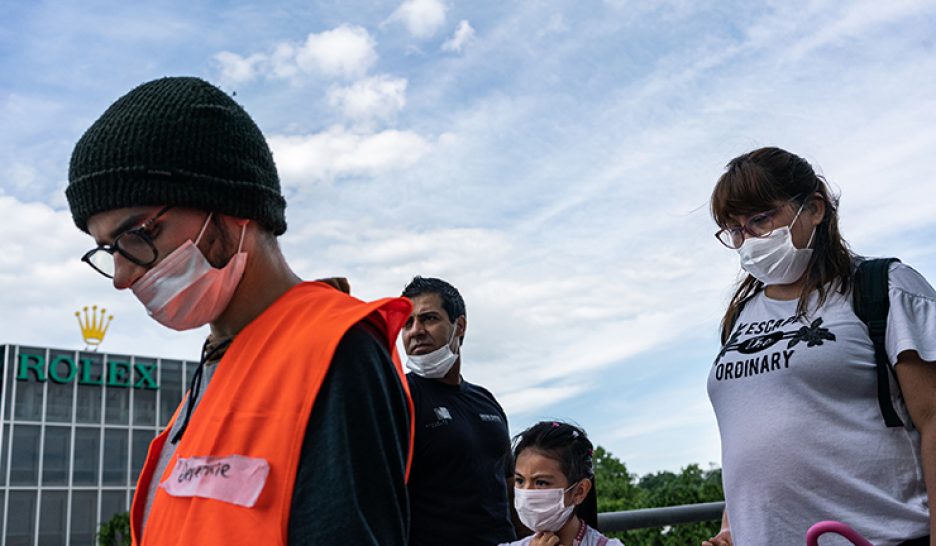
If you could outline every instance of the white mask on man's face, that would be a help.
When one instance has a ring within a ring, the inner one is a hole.
[[[189,239],[142,276],[130,287],[134,294],[145,306],[149,315],[158,322],[170,328],[181,331],[196,328],[215,320],[226,308],[243,275],[246,263],[247,254],[241,250],[246,226],[243,226],[237,253],[221,268],[213,267],[198,248],[197,245],[211,217],[210,213],[196,240]]]
[[[451,347],[456,337],[457,323],[453,323],[452,333],[450,338],[447,343],[438,349],[426,354],[420,355],[407,355],[406,367],[421,377],[437,379],[445,376],[452,367],[460,355],[453,351]]]
[[[795,247],[792,241],[791,227],[799,216],[803,208],[802,205],[790,225],[776,229],[766,237],[759,238],[753,237],[746,239],[738,250],[740,258],[741,267],[765,285],[780,285],[793,283],[800,279],[807,269],[813,251],[810,247],[815,233],[815,227],[805,248],[801,249]]]

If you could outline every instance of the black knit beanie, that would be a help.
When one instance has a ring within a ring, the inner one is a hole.
[[[286,230],[285,205],[271,152],[260,130],[243,108],[221,90],[200,79],[191,77],[167,77],[140,85],[119,99],[88,129],[75,146],[71,159],[66,194],[76,226],[87,232],[87,218],[97,213],[118,208],[152,205],[168,205],[194,208],[254,220],[278,236]]]

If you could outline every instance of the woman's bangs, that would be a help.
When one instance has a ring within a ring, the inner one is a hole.
[[[716,224],[722,227],[735,223],[733,219],[738,216],[745,216],[766,211],[775,207],[777,203],[790,198],[781,192],[770,181],[763,170],[750,162],[746,162],[739,165],[730,165],[729,170],[720,177],[713,191],[711,202],[711,213]]]

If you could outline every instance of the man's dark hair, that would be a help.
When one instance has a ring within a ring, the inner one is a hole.
[[[434,293],[439,295],[442,301],[442,306],[448,315],[449,321],[454,322],[459,316],[466,316],[466,312],[464,300],[457,289],[445,281],[437,278],[428,278],[417,275],[412,280],[405,288],[402,293],[402,297],[412,298],[429,293]]]

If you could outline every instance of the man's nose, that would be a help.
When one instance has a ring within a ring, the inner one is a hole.
[[[425,330],[421,322],[417,320],[414,320],[410,328],[405,332],[404,341],[408,348],[413,342],[418,343],[423,340],[426,334]]]
[[[418,318],[414,318],[409,332],[411,336],[420,335],[425,333],[424,323]]]
[[[142,275],[143,271],[142,267],[128,260],[118,253],[113,254],[114,264],[114,268],[113,285],[116,289],[121,290],[128,288]]]

